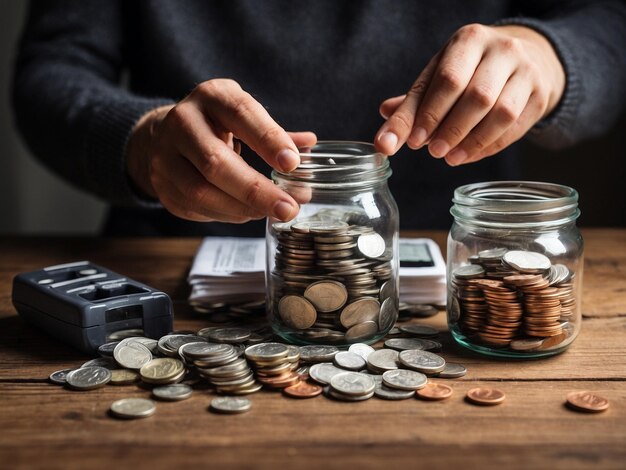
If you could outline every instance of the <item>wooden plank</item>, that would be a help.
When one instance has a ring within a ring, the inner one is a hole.
[[[111,401],[123,396],[148,396],[148,392],[129,387],[109,387],[88,392],[71,392],[47,384],[0,384],[0,425],[3,430],[0,452],[8,462],[31,461],[34,448],[38,455],[53,455],[55,461],[79,465],[123,455],[125,467],[154,465],[158,468],[201,461],[200,455],[213,464],[255,467],[257,463],[290,464],[296,458],[299,467],[312,467],[331,462],[333,466],[362,464],[367,468],[410,463],[440,466],[467,461],[476,465],[498,462],[520,467],[541,463],[541,468],[566,467],[580,468],[593,463],[607,469],[624,463],[626,434],[626,391],[622,382],[485,382],[480,385],[500,387],[507,395],[507,402],[496,407],[477,407],[464,402],[464,395],[475,383],[451,381],[456,395],[444,402],[426,402],[414,399],[396,402],[374,399],[359,403],[343,403],[320,397],[303,401],[284,398],[270,391],[252,395],[253,410],[237,417],[218,415],[206,411],[212,395],[199,391],[189,400],[177,403],[159,403],[157,413],[151,418],[135,421],[115,420],[106,415]],[[611,408],[605,413],[593,415],[572,412],[563,406],[568,391],[589,389],[611,400]]]

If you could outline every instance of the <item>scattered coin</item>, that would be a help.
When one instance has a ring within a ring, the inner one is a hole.
[[[421,389],[417,390],[416,394],[420,398],[433,401],[446,399],[452,396],[453,392],[452,388],[447,385],[433,382],[428,382],[426,386]]]
[[[426,385],[428,381],[427,377],[423,374],[416,371],[401,369],[384,372],[382,376],[383,382],[388,387],[401,390],[412,390],[414,391],[422,388]]]
[[[469,401],[474,404],[488,406],[497,405],[505,401],[505,394],[501,390],[494,388],[480,387],[478,388],[473,388],[468,391],[466,396]]]
[[[334,363],[339,367],[347,370],[358,371],[366,367],[366,360],[361,356],[353,352],[347,351],[341,351],[336,354],[333,359]]]
[[[68,373],[72,371],[72,369],[62,369],[64,370],[59,370],[54,372],[49,376],[49,380],[53,383],[59,385],[64,385],[66,382],[66,378]]]
[[[152,400],[141,398],[126,398],[115,401],[112,405],[110,409],[113,414],[118,417],[128,419],[143,418],[151,416],[156,411],[156,405]]]
[[[111,378],[110,383],[114,385],[126,385],[135,383],[140,380],[140,376],[138,372],[134,370],[117,368],[117,369],[111,370]]]
[[[321,386],[309,383],[305,381],[301,381],[301,382],[283,389],[283,393],[288,396],[295,398],[312,398],[321,394],[323,390]]]
[[[609,406],[609,402],[607,399],[588,391],[581,391],[577,392],[572,392],[567,395],[567,405],[571,410],[594,413],[601,412],[607,410]]]
[[[187,399],[192,396],[192,389],[189,385],[183,384],[172,384],[156,387],[152,391],[153,396],[160,399],[170,401],[179,401]]]
[[[333,376],[330,382],[331,389],[337,393],[343,395],[357,396],[360,397],[369,395],[373,393],[375,388],[375,382],[369,375],[356,372],[343,372]]]
[[[91,390],[105,386],[111,379],[111,371],[105,368],[96,366],[91,366],[89,367],[84,367],[70,371],[66,376],[66,381],[67,385],[76,390]]]
[[[335,355],[339,352],[338,348],[334,346],[320,345],[307,345],[300,347],[300,357],[303,362],[311,363],[315,363],[332,361]]]
[[[375,351],[372,347],[364,343],[355,343],[350,345],[348,351],[353,352],[357,354],[367,361],[368,356]]]
[[[309,369],[309,376],[317,382],[325,385],[330,384],[331,379],[336,375],[347,371],[337,367],[331,363],[317,363],[312,365]]]
[[[237,414],[246,412],[250,410],[252,405],[251,401],[246,398],[223,396],[225,397],[217,397],[212,400],[210,405],[210,409],[216,412],[228,414]]]
[[[436,376],[439,378],[446,378],[444,379],[458,378],[462,377],[466,375],[467,371],[466,367],[458,363],[454,363],[446,362],[444,369]]]
[[[114,342],[109,342],[102,345],[98,347],[98,352],[101,356],[106,357],[113,357],[114,348],[116,347],[119,342],[120,341],[112,341]]]
[[[158,358],[150,361],[143,365],[140,370],[140,373],[142,380],[148,383],[162,384],[173,383],[182,379],[185,373],[185,368],[183,364],[180,360],[171,358]]]
[[[441,372],[445,367],[445,360],[436,354],[421,350],[404,350],[399,353],[398,360],[401,364],[410,369],[427,374],[435,374]]]
[[[113,358],[107,357],[100,357],[88,361],[81,365],[81,367],[89,367],[94,366],[103,367],[110,370],[118,369],[120,367],[117,363]]]
[[[369,355],[367,360],[368,368],[374,372],[382,374],[384,371],[398,369],[398,360],[399,354],[397,351],[390,349],[382,349],[374,352]]]
[[[410,324],[408,325],[404,325],[399,327],[402,332],[420,337],[426,338],[437,337],[440,332],[436,329],[430,326],[415,324]]]
[[[114,358],[120,366],[130,369],[140,369],[145,364],[149,362],[152,358],[152,354],[148,348],[142,344],[137,342],[129,342],[126,340],[121,340],[114,350]]]
[[[388,387],[384,385],[376,386],[374,393],[378,398],[389,400],[402,400],[412,398],[416,394],[415,390],[402,390]]]

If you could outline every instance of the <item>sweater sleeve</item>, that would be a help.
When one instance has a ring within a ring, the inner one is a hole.
[[[535,29],[546,37],[554,47],[565,69],[567,83],[564,93],[556,109],[532,128],[528,135],[529,139],[547,148],[560,149],[599,135],[614,125],[626,107],[626,3],[618,1],[552,2],[563,5],[548,10],[538,17],[521,16],[500,20],[497,25],[512,24],[522,25]]]
[[[134,125],[145,112],[172,101],[166,98],[139,96],[128,91],[120,85],[124,61],[123,0],[83,0],[79,2],[68,0],[32,0],[16,60],[13,87],[13,103],[17,126],[33,153],[49,167],[78,187],[91,192],[113,203],[121,205],[151,207],[157,204],[142,199],[136,194],[127,176],[125,154],[128,137]]]

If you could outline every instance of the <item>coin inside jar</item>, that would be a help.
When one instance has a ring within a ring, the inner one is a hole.
[[[335,281],[318,281],[308,286],[304,293],[304,297],[312,303],[317,311],[322,312],[331,312],[337,310],[343,306],[348,298],[348,294],[343,284]]]
[[[305,329],[314,325],[317,318],[317,313],[315,308],[306,298],[296,295],[288,295],[280,299],[278,310],[282,320],[289,326],[296,329]]]

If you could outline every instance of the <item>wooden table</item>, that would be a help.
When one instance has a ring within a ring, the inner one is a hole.
[[[46,238],[0,238],[0,468],[82,468],[100,467],[145,468],[186,468],[182,464],[206,467],[277,468],[311,467],[374,468],[492,467],[505,468],[626,468],[626,230],[584,230],[586,242],[582,333],[567,352],[551,359],[518,362],[483,358],[454,345],[447,331],[441,334],[446,359],[465,364],[470,372],[462,379],[445,381],[454,388],[453,398],[443,402],[426,402],[415,399],[393,402],[374,399],[359,403],[343,403],[320,397],[299,401],[266,390],[251,396],[253,408],[249,413],[233,416],[212,414],[206,410],[213,394],[198,390],[189,401],[158,404],[157,413],[148,419],[132,421],[114,420],[106,414],[112,401],[125,397],[149,397],[149,391],[135,386],[111,386],[87,392],[73,392],[46,381],[51,371],[78,366],[89,358],[49,338],[24,323],[13,308],[10,297],[12,277],[17,273],[72,260],[89,259],[169,293],[174,298],[177,329],[198,329],[207,325],[206,319],[193,314],[186,305],[186,274],[200,239],[135,239],[121,240]],[[595,415],[572,412],[563,405],[568,391],[592,390],[611,400],[610,410]],[[506,403],[495,407],[477,407],[464,402],[465,391],[477,385],[496,386],[507,393]],[[445,313],[422,322],[445,329]],[[431,237],[444,246],[444,232],[415,234]]]

